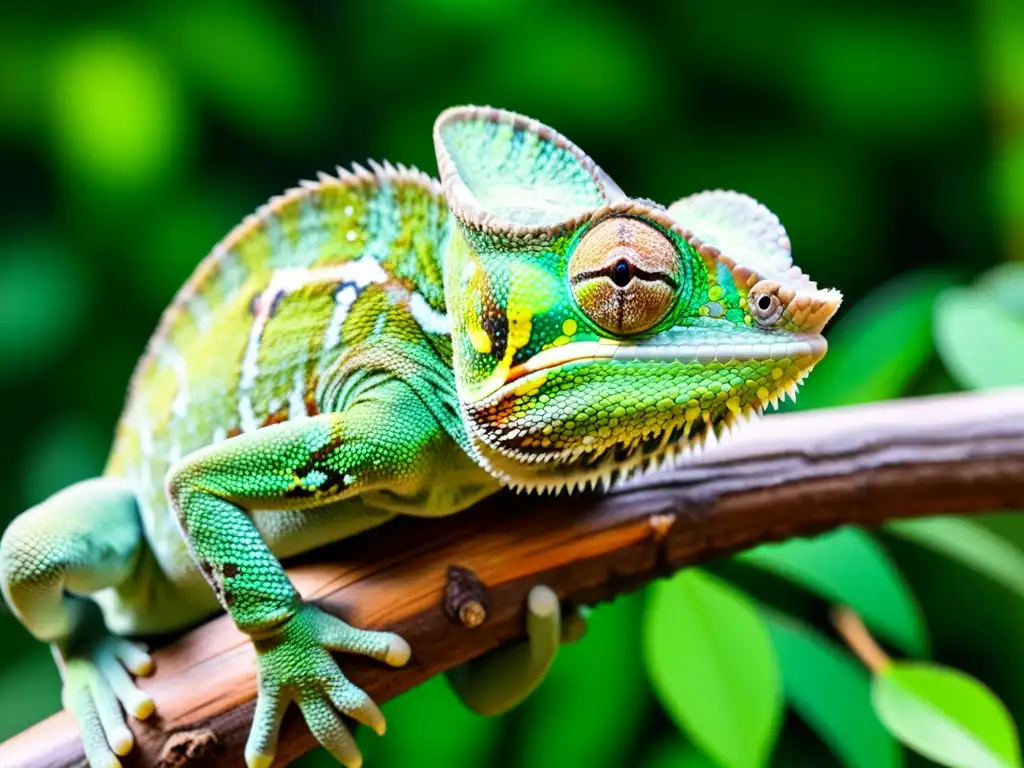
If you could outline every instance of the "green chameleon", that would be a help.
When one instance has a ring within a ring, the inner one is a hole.
[[[324,175],[269,201],[215,247],[166,310],[135,371],[104,476],[73,485],[16,518],[0,542],[0,584],[8,604],[34,637],[51,644],[63,677],[63,703],[78,719],[91,768],[115,767],[134,744],[121,707],[138,719],[150,715],[155,703],[131,681],[153,667],[145,648],[121,637],[181,629],[222,608],[253,641],[258,661],[258,698],[245,758],[252,768],[271,765],[283,712],[294,700],[316,738],[349,768],[362,764],[341,712],[383,733],[384,719],[372,699],[345,679],[329,651],[360,653],[399,667],[410,658],[411,647],[397,634],[357,629],[299,598],[278,560],[366,530],[401,514],[432,518],[459,512],[502,487],[550,491],[595,486],[660,462],[794,390],[827,350],[821,331],[840,303],[840,293],[821,289],[792,264],[789,241],[776,216],[748,196],[722,190],[695,194],[667,207],[626,195],[589,157],[559,133],[526,117],[489,108],[463,107],[441,113],[433,129],[441,183],[416,170],[387,164]],[[515,704],[540,680],[559,642],[557,597],[539,586],[529,596],[527,653],[505,653],[502,674],[460,674],[452,679],[463,699],[480,711],[496,712]],[[99,605],[104,627],[98,635],[85,632],[91,601]]]

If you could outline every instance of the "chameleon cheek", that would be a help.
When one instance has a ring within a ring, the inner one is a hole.
[[[626,336],[641,333],[651,328],[671,310],[678,296],[681,274],[678,251],[673,243],[656,228],[638,219],[630,217],[612,217],[601,222],[585,233],[573,252],[568,269],[570,286],[577,305],[595,324],[612,334]]]

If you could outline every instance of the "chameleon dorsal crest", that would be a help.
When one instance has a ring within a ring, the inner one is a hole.
[[[638,467],[656,464],[793,392],[827,349],[821,330],[840,304],[840,293],[820,289],[791,262],[789,239],[777,218],[754,199],[731,192],[707,192],[682,199],[668,209],[646,199],[629,197],[585,153],[560,134],[532,119],[490,108],[466,107],[443,112],[434,127],[442,185],[454,224],[444,259],[446,305],[452,322],[453,365],[464,419],[479,461],[505,484],[522,488],[554,490],[604,482]]]

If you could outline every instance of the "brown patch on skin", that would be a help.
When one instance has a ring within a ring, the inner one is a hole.
[[[307,415],[311,417],[318,415],[320,413],[315,396],[316,379],[314,379],[309,386],[309,391],[306,395],[304,400],[306,407]]]
[[[330,455],[344,444],[343,438],[338,437],[312,452],[309,458],[296,473],[303,475],[313,469],[318,468],[317,464]],[[331,472],[326,468],[320,468],[329,474]]]
[[[507,349],[508,329],[508,321],[506,313],[492,304],[485,305],[489,310],[493,305],[493,311],[485,311],[481,319],[481,327],[487,335],[491,342],[491,356],[499,360],[503,358]]]
[[[229,589],[225,589],[223,594],[224,602],[226,606],[231,607],[235,601],[235,596],[233,592]]]
[[[324,467],[317,468],[326,475],[326,479],[318,488],[310,488],[300,485],[295,485],[284,492],[284,498],[305,498],[316,497],[327,498],[332,497],[348,488],[341,472]],[[316,468],[316,461],[311,461],[302,467],[296,474],[304,477],[306,473]]]
[[[219,602],[225,602],[223,585],[221,579],[215,577],[212,567],[210,563],[200,563],[200,568],[204,575],[207,581],[211,586]]]
[[[287,406],[285,406],[270,414],[265,418],[260,427],[264,427],[287,421],[289,416],[289,410]]]
[[[480,302],[480,326],[490,340],[491,346],[489,354],[496,359],[502,359],[506,353],[509,330],[508,317],[505,309],[499,306],[495,300],[489,275],[485,270],[477,270],[474,279],[477,283],[475,290]]]
[[[225,563],[222,568],[222,572],[224,576],[229,577],[234,577],[240,571],[239,566],[233,563]]]

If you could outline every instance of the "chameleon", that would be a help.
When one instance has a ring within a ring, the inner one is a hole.
[[[62,703],[77,718],[90,768],[112,768],[134,745],[127,717],[146,718],[155,704],[132,678],[152,671],[153,658],[133,637],[179,630],[223,609],[252,642],[257,659],[257,705],[244,756],[250,768],[271,766],[284,711],[295,702],[316,739],[348,768],[363,762],[342,714],[383,733],[385,720],[376,704],[345,677],[331,651],[362,654],[396,667],[408,662],[412,648],[398,634],[360,629],[300,598],[279,561],[405,515],[429,518],[459,513],[502,488],[541,493],[600,487],[665,462],[792,394],[828,350],[822,331],[842,301],[839,291],[817,287],[792,261],[790,241],[778,218],[750,196],[720,189],[693,194],[667,206],[627,195],[586,153],[552,128],[513,112],[467,105],[443,111],[432,128],[439,180],[411,167],[373,162],[325,174],[271,199],[240,223],[204,258],[165,311],[134,371],[103,474],[68,487],[15,518],[0,540],[0,586],[8,605],[32,635],[51,646],[62,676]],[[538,585],[528,598],[528,653],[493,650],[501,675],[454,674],[453,685],[470,707],[494,713],[515,704],[537,684],[558,645],[558,596]],[[90,635],[87,616],[98,611],[103,623]]]

